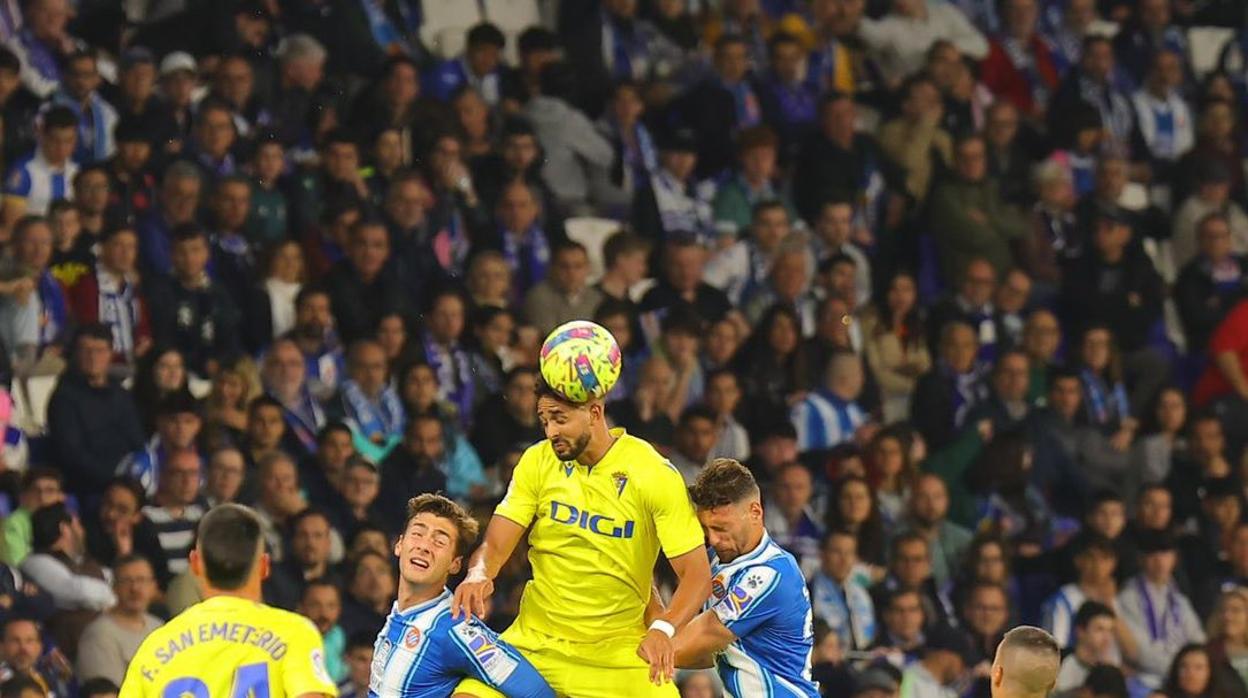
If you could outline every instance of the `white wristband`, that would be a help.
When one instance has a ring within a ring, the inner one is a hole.
[[[674,626],[667,621],[660,619],[656,619],[649,625],[649,630],[657,630],[663,633],[670,639],[674,637],[676,630]]]

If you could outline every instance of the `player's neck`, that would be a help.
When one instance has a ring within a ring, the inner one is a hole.
[[[617,440],[617,438],[613,435],[604,427],[601,432],[595,433],[577,461],[584,465],[592,467],[602,460]]]
[[[397,602],[398,611],[402,612],[431,600],[442,594],[445,588],[445,584],[433,585],[423,585],[404,582],[400,584]]]

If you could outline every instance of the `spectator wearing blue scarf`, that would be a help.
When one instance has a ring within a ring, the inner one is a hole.
[[[536,194],[525,181],[515,181],[503,189],[497,205],[498,242],[502,253],[512,273],[513,301],[519,301],[529,290],[545,278],[550,264],[551,253],[549,239],[539,221],[540,207]]]
[[[44,348],[59,343],[69,324],[68,308],[62,287],[51,275],[48,266],[52,251],[52,231],[46,220],[40,216],[27,216],[18,221],[14,229],[15,257],[6,261],[0,271],[0,329],[0,339],[10,351],[22,352],[28,346],[33,353],[26,358],[34,359]]]
[[[74,112],[78,119],[78,137],[73,159],[83,165],[105,160],[111,156],[115,150],[113,132],[118,120],[117,110],[101,98],[97,90],[101,82],[95,57],[92,53],[84,51],[75,54],[66,61],[65,74],[61,86],[52,96],[50,104],[63,106]]]
[[[372,447],[376,453],[365,453],[380,460],[400,441],[407,416],[397,392],[389,383],[385,352],[379,344],[371,340],[360,340],[353,344],[349,352],[348,369],[349,378],[342,383],[338,394],[329,407],[332,419],[341,419],[352,429],[358,450],[365,451]]]

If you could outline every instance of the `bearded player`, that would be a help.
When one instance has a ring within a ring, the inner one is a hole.
[[[483,543],[470,559],[466,579],[457,587],[451,607],[454,614],[483,615],[495,578],[527,530],[533,578],[525,588],[516,620],[501,636],[533,664],[559,695],[579,698],[675,696],[673,635],[696,615],[710,592],[710,569],[700,526],[680,473],[645,441],[608,427],[601,397],[578,405],[538,381],[538,414],[547,438],[526,451],[516,467],[506,495],[487,526]],[[661,550],[680,580],[667,608],[656,603],[649,623],[645,613],[651,598],[653,571]],[[470,680],[460,684],[457,693],[486,698],[500,695],[479,682]]]

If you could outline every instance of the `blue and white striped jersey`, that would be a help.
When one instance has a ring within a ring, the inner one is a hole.
[[[707,607],[738,638],[716,657],[716,667],[727,692],[734,698],[819,698],[818,685],[811,679],[811,656],[813,648],[813,615],[805,580],[795,558],[773,542],[769,535],[765,534],[757,548],[725,565],[712,555],[712,596]]]
[[[487,684],[510,698],[554,698],[555,693],[530,663],[479,620],[453,619],[450,612],[451,592],[445,589],[440,596],[401,612],[395,604],[376,640],[369,689],[369,697],[440,698],[450,696],[461,679],[474,678]]]
[[[69,161],[61,168],[54,168],[43,156],[42,152],[36,148],[35,153],[17,161],[9,171],[6,177],[3,189],[4,195],[24,199],[26,203],[26,214],[46,215],[49,204],[59,198],[72,198],[72,181],[78,169],[77,163]]]

